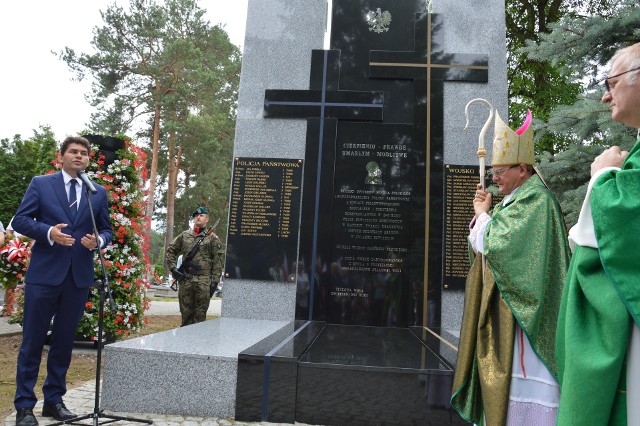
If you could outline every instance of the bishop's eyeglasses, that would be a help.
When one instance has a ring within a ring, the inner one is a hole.
[[[521,166],[518,164],[501,169],[491,169],[487,171],[488,176],[490,177],[494,177],[498,178],[510,169],[515,168]]]

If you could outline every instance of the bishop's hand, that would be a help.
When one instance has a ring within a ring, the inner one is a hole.
[[[489,213],[491,206],[492,196],[490,192],[482,189],[482,184],[478,183],[476,189],[475,196],[473,200],[473,205],[476,219],[478,217],[483,213]]]

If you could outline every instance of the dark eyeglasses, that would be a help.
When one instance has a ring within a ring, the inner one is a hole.
[[[513,165],[508,167],[504,169],[492,169],[487,171],[487,173],[489,177],[493,177],[494,176],[498,178],[510,169],[512,169],[520,166],[518,163],[517,165]]]
[[[611,76],[606,77],[604,80],[604,84],[606,91],[606,92],[610,92],[611,90],[609,83],[609,79],[621,76],[630,72],[640,70],[640,67],[636,67],[638,68],[631,69],[627,71]]]

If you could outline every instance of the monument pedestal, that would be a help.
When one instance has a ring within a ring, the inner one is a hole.
[[[238,360],[238,353],[287,325],[288,321],[273,321],[230,318],[221,318],[105,346],[104,367],[101,408],[117,412],[135,412],[228,418],[234,416],[235,408],[236,375]]]
[[[448,400],[453,377],[453,369],[447,354],[441,354],[438,346],[434,350],[428,346],[420,328],[402,328],[351,326],[313,322],[296,321],[239,354],[236,408],[235,419],[241,421],[261,421],[331,425],[338,424],[360,425],[381,424],[406,425],[458,425],[467,424],[452,410]]]

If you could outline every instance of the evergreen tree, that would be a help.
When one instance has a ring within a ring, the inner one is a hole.
[[[555,155],[547,154],[542,157],[540,167],[545,178],[561,203],[569,227],[576,222],[589,179],[591,162],[606,146],[617,145],[629,150],[636,141],[636,131],[612,120],[608,105],[602,104],[600,100],[605,91],[602,82],[609,67],[608,63],[615,51],[640,40],[640,31],[637,24],[640,20],[640,10],[636,0],[620,0],[605,13],[589,15],[575,13],[566,15],[556,24],[551,25],[552,32],[540,35],[540,42],[530,42],[520,51],[532,60],[547,61],[556,66],[566,80],[581,87],[582,92],[573,103],[557,106],[551,110],[548,121],[537,127],[537,137],[550,133],[560,134],[572,142],[565,151]]]
[[[573,103],[581,91],[579,82],[566,79],[561,70],[561,66],[550,58],[535,58],[520,49],[528,44],[536,43],[552,30],[553,25],[564,17],[576,16],[578,13],[599,14],[608,12],[618,1],[606,0],[550,0],[546,1],[530,0],[508,0],[506,4],[508,66],[507,73],[509,85],[509,121],[515,123],[523,122],[527,109],[532,110],[535,119],[548,120],[551,111],[557,104]],[[547,132],[536,135],[536,153],[547,151],[553,153],[561,151],[574,141],[564,134]]]
[[[16,211],[33,176],[40,175],[51,169],[51,161],[55,156],[58,146],[50,126],[40,126],[38,130],[34,130],[33,136],[25,140],[19,135],[14,136],[14,140],[4,139],[0,140],[0,219],[6,227]]]
[[[174,233],[185,229],[184,222],[188,220],[193,209],[199,205],[208,206],[213,216],[215,208],[220,207],[217,202],[221,191],[225,200],[229,191],[229,180],[223,181],[217,179],[221,168],[230,169],[235,121],[235,107],[239,82],[240,61],[237,47],[231,44],[226,33],[220,27],[210,27],[194,18],[187,28],[170,35],[165,51],[173,59],[172,72],[173,76],[172,91],[164,99],[163,110],[167,111],[164,115],[163,127],[167,135],[168,168],[167,179],[167,226],[166,238],[167,244],[172,241]],[[186,219],[174,226],[174,217]],[[212,185],[213,181],[218,184],[218,188]],[[184,37],[186,31],[191,37]],[[217,210],[221,216],[223,210]]]
[[[138,136],[138,141],[143,136],[150,139],[150,185],[146,213],[150,221],[156,206],[164,204],[167,209],[167,237],[171,239],[175,193],[178,189],[181,162],[191,149],[186,145],[190,116],[207,117],[209,111],[216,110],[215,105],[224,105],[223,111],[226,115],[224,131],[233,126],[234,115],[229,113],[235,108],[239,78],[240,52],[229,40],[225,31],[219,25],[213,26],[204,19],[204,10],[198,7],[196,0],[131,0],[127,10],[112,4],[102,15],[105,25],[95,29],[92,44],[97,53],[92,54],[78,54],[72,49],[66,48],[60,56],[81,80],[87,73],[96,78],[91,98],[98,111],[92,118],[92,131],[105,134],[128,133],[133,122],[142,120],[147,125]],[[159,203],[155,196],[155,187],[162,179],[168,184],[167,199]],[[203,140],[212,140],[214,135],[199,135]],[[223,141],[232,146],[232,138]]]

